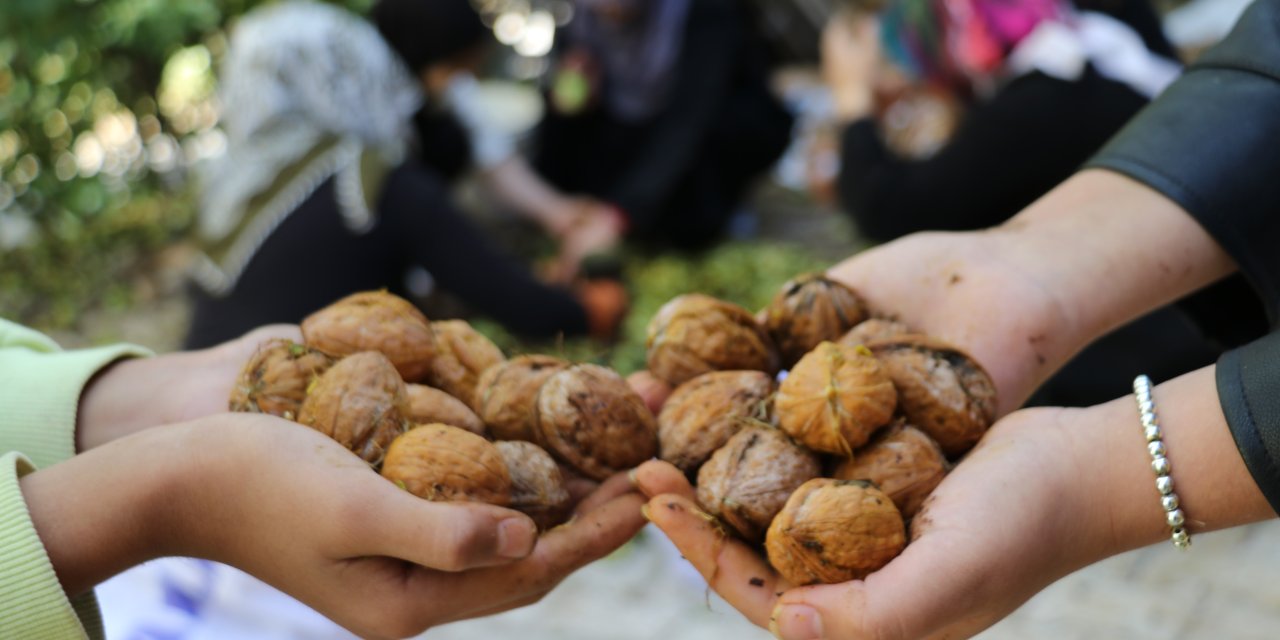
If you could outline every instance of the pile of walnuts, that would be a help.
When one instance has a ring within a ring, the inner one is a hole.
[[[695,480],[698,503],[748,543],[763,544],[771,565],[793,584],[832,583],[862,578],[886,564],[906,546],[906,526],[958,457],[972,447],[992,423],[996,406],[994,384],[976,361],[952,346],[889,319],[875,318],[856,291],[815,273],[787,282],[766,309],[755,315],[736,305],[698,294],[680,296],[665,304],[648,325],[647,360],[650,372],[676,387],[658,416],[659,455]]]
[[[498,347],[463,321],[431,322],[411,303],[386,292],[362,292],[347,297],[307,317],[302,324],[303,344],[280,339],[263,344],[246,365],[232,389],[230,410],[267,413],[302,423],[334,439],[373,466],[388,480],[424,499],[479,501],[521,510],[545,530],[566,521],[573,507],[567,483],[576,475],[598,481],[652,458],[657,452],[656,421],[639,396],[613,370],[590,364],[574,364],[549,356],[520,356],[508,360]]]

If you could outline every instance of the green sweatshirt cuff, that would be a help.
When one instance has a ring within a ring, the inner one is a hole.
[[[100,615],[95,597],[91,591],[71,599],[67,598],[32,522],[20,489],[19,477],[35,470],[30,461],[16,451],[0,456],[0,638],[19,638],[35,640],[61,640],[71,638],[91,638],[96,640],[104,637]]]
[[[49,352],[20,347],[0,348],[0,437],[0,451],[17,451],[27,456],[37,468],[45,468],[75,455],[75,428],[80,396],[85,385],[98,370],[121,358],[151,355],[147,349],[131,345],[113,345],[94,349]]]

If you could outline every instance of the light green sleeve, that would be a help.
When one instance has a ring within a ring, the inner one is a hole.
[[[128,344],[74,351],[63,351],[47,336],[0,318],[0,536],[0,638],[63,639],[104,637],[97,603],[91,591],[71,599],[65,595],[29,515],[18,479],[40,467],[46,467],[75,455],[76,414],[82,389],[97,371],[120,358],[151,355],[146,349]]]

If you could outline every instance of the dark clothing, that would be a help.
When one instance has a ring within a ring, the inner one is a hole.
[[[1280,86],[1280,0],[1258,0],[1247,10],[1226,40],[1206,54],[1091,161],[1090,165],[1119,172],[1141,181],[1181,205],[1232,256],[1261,299],[1271,323],[1272,335],[1223,355],[1218,361],[1217,384],[1222,408],[1244,460],[1272,506],[1280,514],[1280,249]],[[1218,314],[1231,316],[1233,309],[1222,309]]]
[[[382,288],[402,294],[405,271],[415,264],[427,269],[439,287],[461,298],[477,311],[491,316],[515,332],[536,337],[585,333],[587,328],[585,312],[569,293],[546,286],[533,279],[526,269],[491,245],[480,230],[452,205],[447,186],[419,162],[409,161],[391,172],[380,197],[377,222],[369,232],[357,235],[347,228],[335,199],[333,180],[327,181],[282,222],[252,258],[229,294],[218,298],[201,291],[196,291],[193,324],[186,343],[187,349],[207,346],[233,338],[260,325],[277,322],[295,323],[347,293]]]
[[[580,114],[559,114],[552,107],[537,131],[535,166],[549,181],[565,191],[586,193],[619,206],[628,217],[633,236],[691,248],[708,243],[722,230],[753,178],[769,167],[789,144],[791,118],[767,87],[767,66],[740,7],[732,0],[693,0],[687,20],[669,104],[650,119],[634,123],[624,121],[607,112],[604,100]]]
[[[1148,102],[1125,85],[1105,78],[1090,68],[1079,81],[1063,81],[1035,71],[1012,81],[988,101],[972,106],[949,142],[930,158],[919,160],[900,159],[886,147],[873,120],[867,118],[848,125],[842,135],[842,153],[838,187],[842,202],[861,232],[882,242],[920,230],[964,230],[988,227],[1003,222],[1066,179]]]

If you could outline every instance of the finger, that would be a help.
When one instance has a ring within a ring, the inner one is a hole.
[[[662,407],[673,390],[671,386],[648,371],[642,370],[631,374],[627,378],[628,383],[644,401],[646,405],[655,416],[660,412]]]
[[[665,494],[654,497],[647,503],[648,518],[663,531],[716,592],[755,624],[767,628],[779,593],[790,586],[779,578],[762,557],[744,543],[731,537],[708,515],[700,511],[693,502],[679,495]]]
[[[634,470],[634,480],[637,488],[646,496],[650,498],[662,494],[676,494],[694,500],[695,492],[684,474],[671,464],[664,461],[655,460],[644,463]]]
[[[395,557],[437,570],[455,572],[481,567],[506,564],[526,557],[533,551],[537,538],[537,529],[530,517],[515,511],[485,504],[465,502],[434,502],[421,499],[378,478],[374,481],[385,485],[383,490],[365,493],[363,500],[372,506],[365,507],[360,503],[348,508],[343,516],[359,545],[358,553]]]
[[[272,324],[257,328],[243,335],[237,342],[244,344],[249,349],[256,350],[261,344],[273,339],[286,339],[300,343],[304,340],[299,326],[295,324]]]
[[[607,479],[604,483],[600,484],[575,507],[574,512],[575,517],[579,517],[594,510],[620,496],[635,490],[627,473],[618,473]]]

